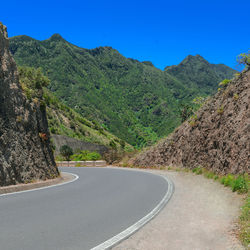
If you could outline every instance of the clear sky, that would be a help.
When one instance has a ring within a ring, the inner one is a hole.
[[[152,62],[157,67],[162,69],[166,66],[180,63],[189,54],[195,55],[199,54],[212,63],[223,63],[235,68],[237,55],[250,49],[250,0],[191,0],[187,1],[181,0],[164,1],[160,0],[81,0],[57,1],[49,0],[38,1],[13,0],[1,2],[1,12],[0,19],[8,28],[9,37],[24,34],[40,40],[48,39],[53,33],[60,33],[67,41],[84,48],[94,48],[100,46],[110,46],[116,49],[125,56],[143,61],[147,60]]]

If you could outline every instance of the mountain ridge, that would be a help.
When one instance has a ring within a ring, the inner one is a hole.
[[[169,70],[162,71],[151,64],[132,59],[127,58],[111,47],[100,47],[92,49],[86,49],[73,45],[62,38],[55,35],[51,38],[43,41],[22,39],[22,37],[15,37],[10,39],[10,48],[18,65],[23,65],[35,67],[41,67],[51,80],[50,90],[66,104],[90,120],[96,120],[103,125],[112,133],[131,144],[136,146],[152,145],[160,138],[172,132],[176,126],[180,124],[179,110],[182,104],[190,104],[194,97],[208,95],[214,92],[217,88],[217,84],[224,79],[223,75],[227,75],[220,71],[222,70],[211,67],[208,73],[209,77],[205,74],[201,87],[196,84],[195,79],[188,80],[192,74],[188,71],[180,77]],[[237,71],[231,70],[231,77]],[[221,72],[219,75],[215,71]],[[210,80],[214,82],[211,85]]]
[[[111,46],[106,45],[104,46],[100,46],[92,48],[84,48],[80,46],[74,44],[68,41],[62,36],[61,37],[60,33],[53,33],[49,38],[45,39],[36,39],[31,37],[27,35],[20,35],[9,37],[9,39],[14,39],[19,38],[17,39],[23,38],[26,40],[31,40],[39,42],[42,42],[52,40],[56,41],[54,40],[64,41],[64,42],[79,48],[82,49],[88,50],[90,51],[95,50],[99,48],[106,48],[111,49],[116,51],[120,54],[125,57],[124,55],[123,55],[117,50]],[[164,71],[168,68],[174,66],[181,64],[187,60],[191,57],[203,59],[204,62],[208,62],[204,57],[199,54],[194,55],[190,54],[191,55],[187,55],[179,64],[175,65],[165,66],[165,68],[163,70],[157,67],[150,61],[139,61],[138,59],[132,58],[126,58],[128,59],[142,63],[154,67],[159,70]],[[233,69],[231,67],[223,63],[210,63],[213,65],[220,65],[225,66],[231,69]]]

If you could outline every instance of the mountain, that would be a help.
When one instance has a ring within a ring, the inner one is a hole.
[[[197,113],[179,127],[173,133],[153,147],[146,150],[130,162],[130,164],[141,166],[179,166],[183,167],[194,168],[199,166],[204,167],[215,172],[224,174],[227,173],[249,173],[250,131],[250,114],[249,110],[250,90],[250,68],[234,78],[230,83],[223,84],[219,92],[209,100],[203,106]]]
[[[181,104],[191,103],[193,98],[200,95],[205,96],[214,92],[218,83],[225,78],[231,78],[235,71],[225,66],[218,67],[211,65],[205,60],[200,60],[201,57],[195,57],[191,60],[202,66],[194,75],[194,69],[188,59],[186,63],[188,70],[183,74],[177,74],[178,70],[167,69],[163,71],[155,68],[151,62],[142,62],[122,56],[118,51],[110,47],[100,47],[93,49],[80,48],[66,41],[57,33],[47,40],[39,41],[27,36],[14,37],[10,39],[10,48],[18,65],[25,65],[35,67],[41,67],[51,80],[50,89],[59,99],[89,120],[95,120],[112,133],[131,144],[138,147],[154,144],[157,140],[173,131],[180,123],[181,119],[179,113]],[[194,81],[199,79],[199,73],[201,78],[205,77],[201,85]],[[209,64],[209,70],[207,74],[203,72]],[[225,74],[224,69],[228,69]],[[192,78],[195,74],[195,79]]]
[[[29,182],[39,179],[45,180],[57,177],[59,173],[55,163],[50,143],[50,138],[46,116],[46,111],[42,109],[39,102],[34,102],[28,99],[24,94],[18,79],[18,74],[16,65],[9,51],[9,43],[7,37],[6,27],[0,23],[0,186],[4,186]]]
[[[78,149],[73,144],[81,145],[81,147],[89,150],[96,149],[102,153],[110,148],[114,147],[119,150],[132,150],[132,147],[110,133],[98,123],[94,121],[90,121],[83,117],[72,109],[58,100],[46,87],[50,81],[41,71],[41,69],[37,69],[30,67],[21,66],[18,67],[19,79],[22,89],[27,97],[34,102],[39,103],[44,110],[46,110],[49,128],[50,131],[53,135],[53,142],[57,148],[55,148],[55,153],[58,154],[61,145],[61,141],[69,141],[73,148]],[[79,139],[82,142],[79,142],[69,138]],[[38,88],[43,81],[43,88]]]
[[[231,68],[225,65],[221,64],[211,64],[199,55],[194,56],[188,55],[179,65],[175,65],[165,68],[165,72],[166,72],[176,77],[179,81],[184,82],[187,87],[194,89],[201,88],[203,93],[209,95],[217,90],[218,83],[223,79],[232,79],[232,73],[236,73],[236,71],[233,72]]]

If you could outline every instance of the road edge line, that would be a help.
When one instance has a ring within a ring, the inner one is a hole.
[[[164,208],[171,198],[174,192],[174,184],[171,179],[165,176],[159,175],[160,176],[165,179],[168,184],[168,188],[166,193],[162,200],[159,203],[153,210],[137,222],[120,233],[114,236],[106,241],[91,249],[92,250],[103,250],[110,249],[121,242],[122,241],[126,239],[140,229],[151,220]]]
[[[79,176],[75,174],[67,172],[62,172],[60,173],[65,173],[73,175],[75,178],[69,181],[60,183],[47,186],[38,188],[31,189],[27,190],[12,192],[8,193],[0,194],[0,197],[5,196],[7,196],[15,194],[25,193],[35,191],[46,189],[59,186],[71,183],[77,180],[78,178],[79,180]]]

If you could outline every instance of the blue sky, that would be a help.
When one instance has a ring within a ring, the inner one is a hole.
[[[189,54],[195,55],[199,54],[212,63],[223,63],[234,68],[237,66],[236,59],[237,55],[250,49],[250,20],[249,16],[250,0],[225,0],[174,1],[148,0],[104,1],[97,0],[81,1],[74,0],[68,1],[49,0],[37,1],[15,1],[2,1],[0,19],[8,28],[9,37],[24,34],[40,40],[48,39],[53,33],[60,33],[66,40],[83,48],[94,48],[100,46],[112,46],[125,56],[143,61],[147,60],[152,62],[157,67],[162,69],[166,66],[180,63]]]

